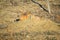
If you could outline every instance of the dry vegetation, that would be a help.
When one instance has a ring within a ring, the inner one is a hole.
[[[59,1],[55,0],[49,0],[50,4],[50,9],[51,13],[49,13],[45,11],[40,7],[38,7],[40,6],[34,3],[30,0],[0,0],[0,40],[60,40],[60,1],[58,0]],[[48,11],[49,9],[47,6],[47,1],[45,0],[34,0],[37,2],[43,5],[43,7],[47,9]]]

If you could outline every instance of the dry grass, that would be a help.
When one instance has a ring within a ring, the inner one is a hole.
[[[60,30],[60,26],[57,26],[59,25],[54,22],[56,21],[52,21],[49,17],[51,15],[49,14],[44,11],[42,10],[44,9],[42,9],[37,5],[31,2],[32,3],[27,4],[21,3],[21,5],[17,6],[10,6],[6,8],[3,9],[3,7],[0,11],[0,40],[60,40],[60,32],[59,34]],[[58,20],[60,20],[60,16],[58,14],[54,17],[58,17],[54,20],[57,20],[59,22]],[[45,2],[39,1],[40,2],[46,6],[44,7],[48,7],[45,5]],[[16,19],[19,19],[17,22]],[[50,6],[54,7],[52,5]],[[57,12],[55,9],[56,13],[57,13]],[[51,9],[53,10],[54,8]],[[57,10],[59,10],[58,8]],[[53,13],[54,14],[54,10]],[[49,16],[46,16],[47,15]],[[53,16],[54,16],[55,15],[53,15]],[[52,18],[52,17],[51,16],[51,18]]]

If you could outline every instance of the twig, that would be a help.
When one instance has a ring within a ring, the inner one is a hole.
[[[47,0],[47,2],[49,13],[51,13],[50,6],[49,0]]]
[[[49,12],[48,10],[44,8],[41,4],[38,3],[33,0],[31,0],[32,2],[39,5],[44,11]]]

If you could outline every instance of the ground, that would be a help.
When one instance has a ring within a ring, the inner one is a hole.
[[[34,3],[30,0],[15,0],[11,1],[13,0],[6,1],[8,0],[3,1],[5,0],[0,0],[0,40],[60,40],[60,1],[58,0],[59,1],[55,0],[49,0],[51,9],[51,13],[49,13],[45,11],[40,7],[38,7],[40,6]],[[48,10],[47,6],[47,2],[44,0],[37,0],[35,1],[43,5],[45,9],[46,8]]]

